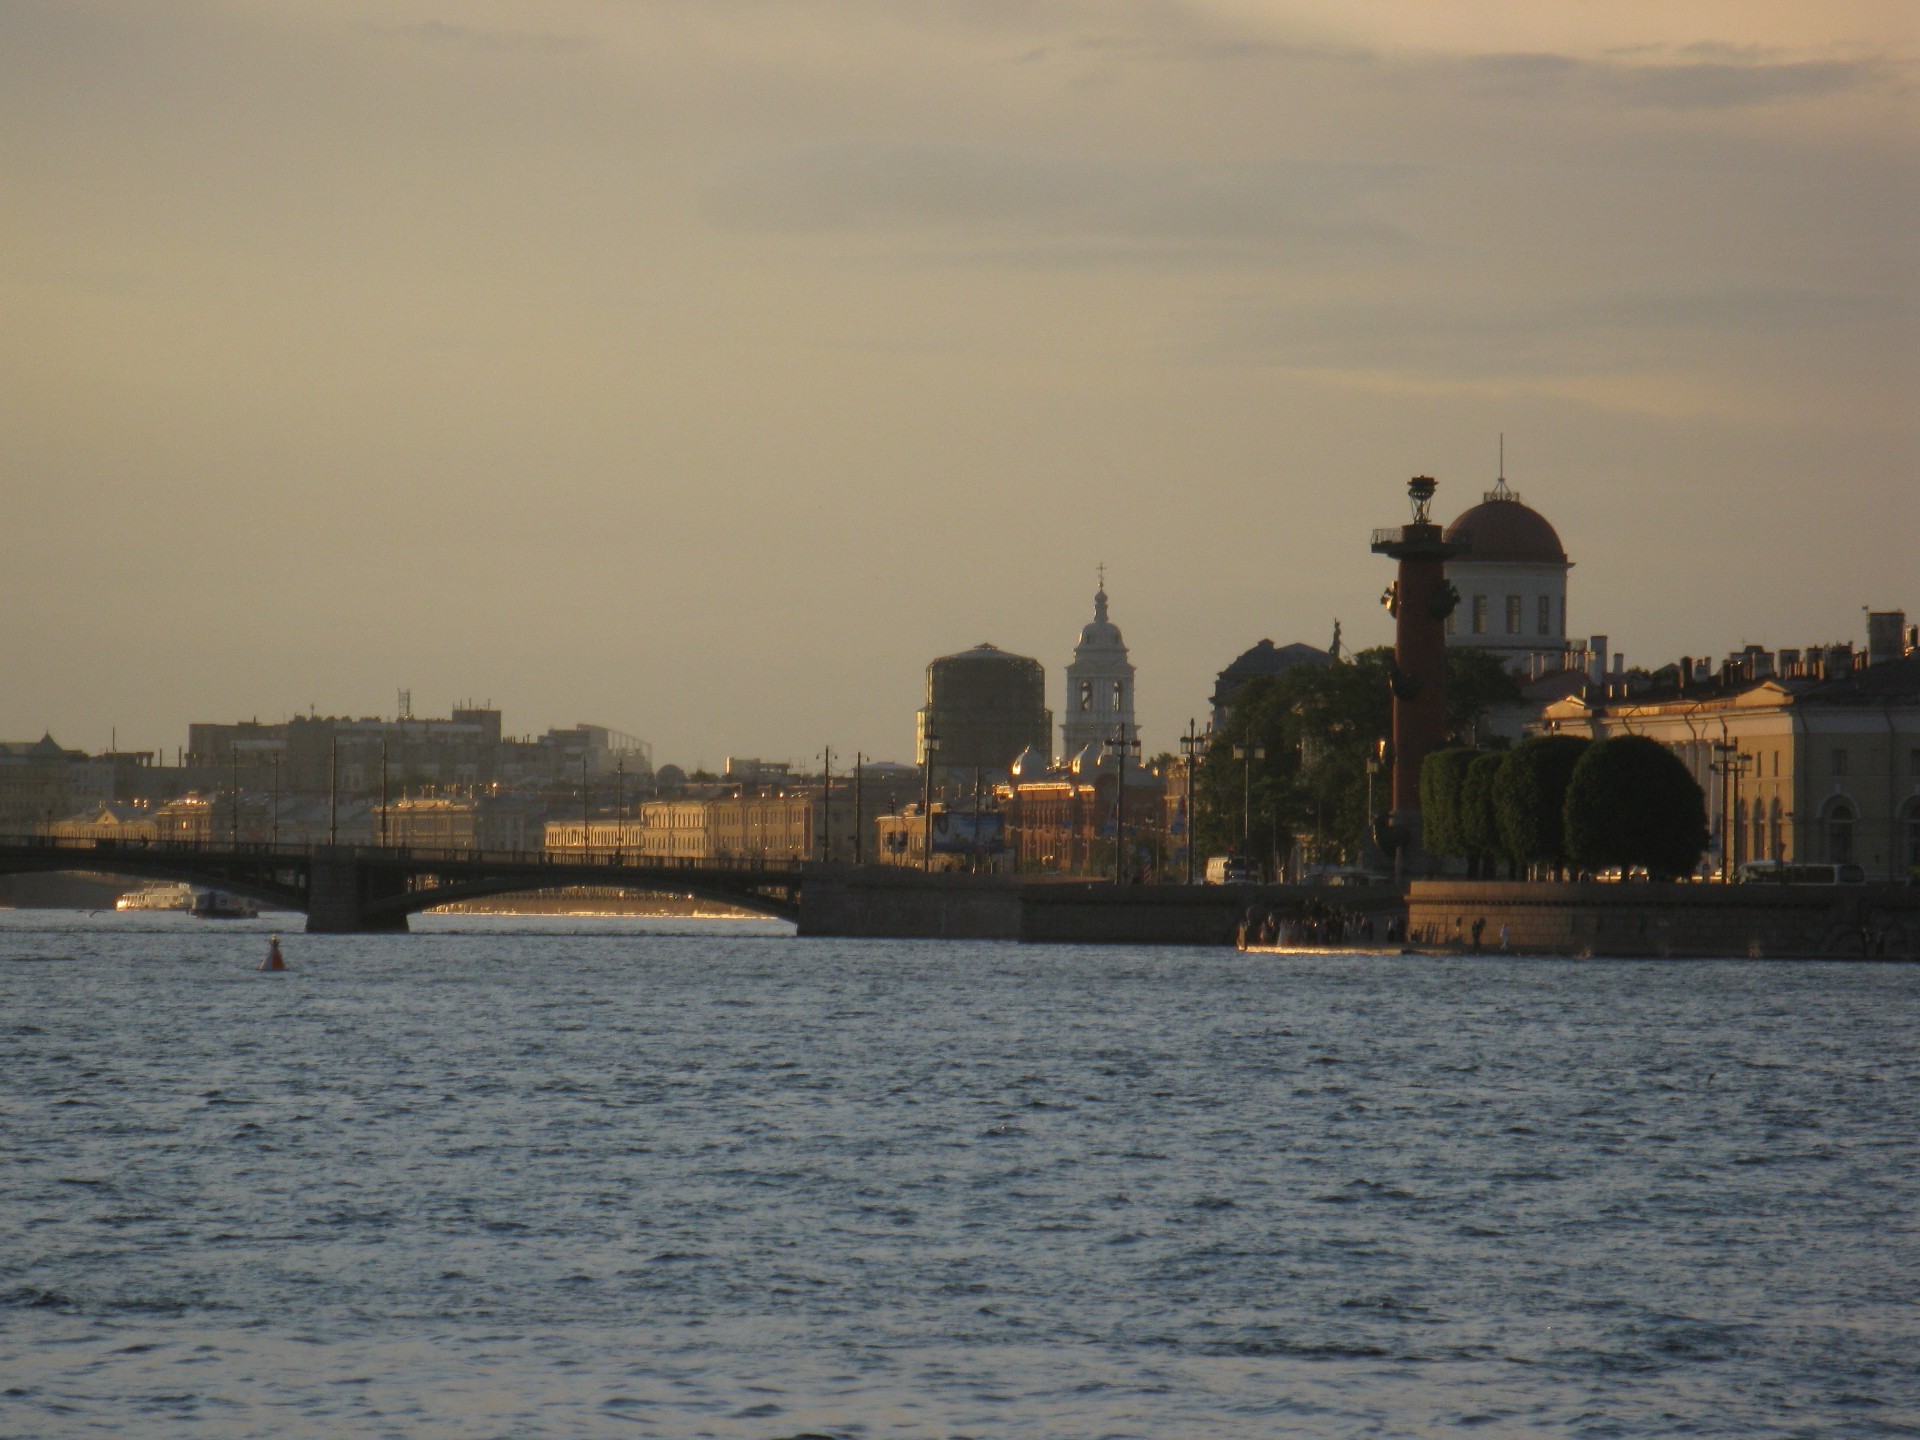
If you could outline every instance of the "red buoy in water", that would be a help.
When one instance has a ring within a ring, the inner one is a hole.
[[[266,957],[258,968],[262,971],[285,971],[286,967],[281,950],[278,936],[274,935],[270,939],[269,951]]]

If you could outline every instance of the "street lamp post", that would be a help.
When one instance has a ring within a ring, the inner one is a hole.
[[[862,863],[864,823],[863,816],[863,753],[856,750],[856,761],[854,771],[853,812],[853,862],[857,867]]]
[[[380,844],[384,849],[389,844],[389,748],[387,736],[382,737],[381,777]]]
[[[830,745],[823,747],[823,783],[821,833],[821,858],[823,862],[831,860],[831,801],[832,775],[831,770],[832,752]]]
[[[1243,760],[1243,858],[1251,858],[1250,836],[1251,768],[1253,761],[1266,759],[1266,750],[1264,746],[1236,746],[1232,750],[1233,758]]]
[[[1723,778],[1721,828],[1721,877],[1723,883],[1731,882],[1736,853],[1742,841],[1744,827],[1738,820],[1739,780],[1753,761],[1752,754],[1740,752],[1737,742],[1724,740],[1711,743],[1715,758],[1710,767]]]
[[[1367,777],[1367,806],[1361,841],[1362,854],[1375,839],[1376,812],[1375,807],[1375,779],[1385,763],[1386,740],[1377,741],[1375,754],[1367,759],[1365,766]]]
[[[1117,751],[1119,759],[1116,789],[1116,822],[1115,827],[1116,851],[1115,885],[1124,885],[1126,877],[1125,784],[1126,759],[1129,749],[1138,750],[1141,742],[1136,738],[1130,739],[1122,726],[1106,743]]]
[[[1188,885],[1194,884],[1194,789],[1195,771],[1199,757],[1204,751],[1206,740],[1197,730],[1197,722],[1190,717],[1188,734],[1181,737],[1179,743],[1186,760],[1185,771],[1186,881]]]
[[[930,874],[932,850],[932,823],[931,816],[933,762],[942,744],[938,735],[929,731],[923,738],[924,767],[923,782],[923,871]]]

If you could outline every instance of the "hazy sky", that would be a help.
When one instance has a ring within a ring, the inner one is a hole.
[[[907,759],[927,659],[987,640],[1045,661],[1052,706],[1101,562],[1135,662],[1147,745],[1168,748],[1223,664],[1255,640],[1387,639],[1370,528],[1402,520],[1407,475],[1434,473],[1449,518],[1491,484],[1501,430],[1511,483],[1555,522],[1573,557],[1571,628],[1608,633],[1631,662],[1860,636],[1860,606],[1920,608],[1920,7],[1910,2],[1335,3],[1331,0],[562,0],[184,3],[0,0],[0,737],[174,748],[189,720],[391,710],[405,685],[419,714],[491,697],[515,732],[590,719],[650,738],[663,762],[845,750]]]

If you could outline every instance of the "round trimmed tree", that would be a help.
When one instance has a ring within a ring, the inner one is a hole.
[[[1506,760],[1508,752],[1483,751],[1473,754],[1460,791],[1457,824],[1466,853],[1483,873],[1490,873],[1490,861],[1505,853],[1494,808],[1493,792],[1496,779]]]
[[[1566,794],[1576,764],[1592,742],[1577,736],[1551,735],[1529,738],[1508,754],[1494,783],[1493,804],[1504,851],[1518,863],[1560,869],[1568,863],[1564,818]]]
[[[1459,747],[1433,751],[1426,756],[1422,766],[1420,781],[1422,816],[1422,846],[1431,854],[1463,857],[1469,854],[1459,828],[1460,797],[1475,751]]]
[[[1587,871],[1644,867],[1657,880],[1691,873],[1707,844],[1705,796],[1684,763],[1668,748],[1644,736],[1626,735],[1591,743],[1572,769],[1562,815],[1569,859]]]

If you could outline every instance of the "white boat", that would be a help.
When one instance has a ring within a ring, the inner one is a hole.
[[[165,882],[148,885],[139,890],[121,895],[114,903],[117,911],[186,911],[192,908],[196,894],[192,886],[182,883]]]

